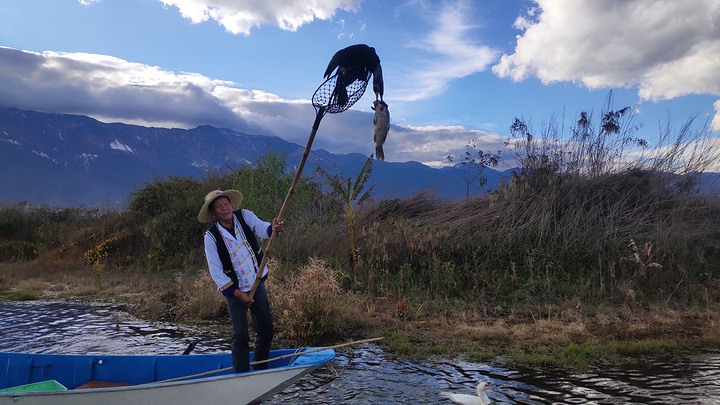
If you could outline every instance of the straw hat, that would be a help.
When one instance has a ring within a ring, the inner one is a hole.
[[[237,210],[241,203],[243,198],[242,194],[236,190],[228,190],[224,191],[220,190],[214,190],[206,195],[204,204],[199,213],[197,218],[202,223],[212,222],[216,219],[209,209],[211,203],[216,199],[220,197],[227,197],[229,200],[233,210]]]

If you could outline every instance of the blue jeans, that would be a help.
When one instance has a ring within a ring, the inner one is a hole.
[[[250,343],[248,325],[246,314],[248,309],[237,297],[231,295],[226,297],[227,305],[231,319],[233,332],[232,341],[232,356],[234,373],[249,371],[249,349]],[[256,334],[253,361],[269,359],[269,353],[273,336],[273,325],[269,302],[264,280],[259,285],[253,298],[254,302],[250,309],[252,317],[253,328]],[[267,369],[267,362],[253,367],[254,370]]]

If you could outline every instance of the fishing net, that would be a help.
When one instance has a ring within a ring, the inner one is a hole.
[[[282,221],[290,198],[294,193],[319,126],[320,122],[326,113],[341,113],[354,105],[363,95],[373,72],[368,71],[353,77],[356,72],[351,69],[343,69],[344,77],[349,78],[356,77],[354,81],[343,87],[337,88],[338,73],[341,71],[338,67],[338,72],[329,78],[322,84],[318,88],[313,95],[312,102],[316,112],[316,117],[304,152],[289,191],[277,217],[278,221]],[[259,268],[265,268],[269,255],[272,250],[272,244],[276,237],[276,231],[273,230]],[[257,277],[249,293],[251,299],[254,295],[261,279]],[[346,93],[346,98],[343,89]]]
[[[338,75],[337,73],[329,78],[317,89],[312,98],[313,105],[317,112],[319,108],[324,112],[333,114],[342,112],[353,106],[363,95],[373,72],[368,72],[364,79],[357,79],[345,87],[348,96],[346,103],[340,103],[339,99],[336,88]]]

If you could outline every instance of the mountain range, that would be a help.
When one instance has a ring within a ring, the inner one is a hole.
[[[292,171],[300,161],[305,147],[274,136],[254,135],[206,125],[191,129],[168,129],[116,123],[104,123],[84,115],[52,114],[0,106],[0,203],[11,204],[22,202],[32,205],[103,207],[107,208],[122,207],[128,204],[132,192],[159,178],[171,176],[192,176],[200,179],[209,173],[252,164],[269,149],[286,154],[287,166]],[[441,198],[454,199],[465,198],[467,185],[463,178],[463,167],[459,165],[437,169],[415,162],[396,163],[375,160],[368,185],[375,183],[373,195],[377,198],[404,198],[426,190]],[[345,178],[355,177],[368,157],[361,154],[336,154],[321,149],[310,151],[303,175],[312,177],[317,166],[331,173],[341,172]],[[471,185],[471,194],[475,195],[494,188],[510,171],[503,173],[487,168],[483,174],[488,180],[483,190]]]

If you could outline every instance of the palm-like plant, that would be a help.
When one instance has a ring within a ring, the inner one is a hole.
[[[332,176],[319,166],[316,170],[317,173],[321,174],[331,188],[330,196],[334,202],[341,206],[345,212],[348,223],[350,242],[350,262],[353,269],[355,265],[356,247],[354,228],[354,220],[357,206],[363,203],[371,197],[372,190],[375,184],[363,192],[365,185],[372,171],[373,155],[370,155],[359,172],[354,184],[351,177],[345,179],[341,173],[336,174]]]

